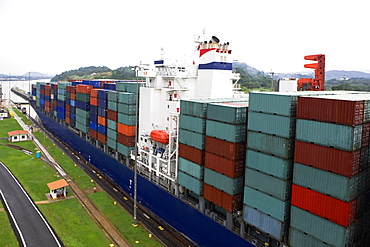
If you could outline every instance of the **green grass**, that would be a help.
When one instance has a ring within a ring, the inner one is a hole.
[[[38,207],[42,212],[55,230],[65,246],[71,247],[100,246],[105,247],[109,246],[110,242],[84,209],[76,199],[69,199],[64,201],[56,202],[49,204],[38,205]]]
[[[132,226],[133,222],[132,216],[130,215],[118,205],[114,205],[113,200],[109,198],[107,194],[103,192],[99,192],[88,195],[88,196],[105,216],[122,234],[129,242],[132,245],[136,245],[136,241],[139,241],[139,246],[163,246],[153,237],[149,239],[149,234],[142,226],[134,227]]]
[[[1,226],[0,235],[0,246],[5,247],[15,247],[19,246],[18,242],[11,227],[7,214],[5,211],[1,211],[0,214],[0,228]],[[0,208],[2,208],[2,204],[0,202]]]
[[[10,118],[9,119],[5,119],[1,121],[0,122],[0,137],[3,138],[8,137],[8,132],[16,130],[20,130],[22,129],[18,123],[16,119]],[[3,141],[5,141],[4,140],[0,140],[1,141]],[[7,140],[5,140],[6,141],[7,143]]]
[[[35,137],[39,140],[42,144],[52,156],[63,168],[73,179],[81,189],[85,189],[96,186],[95,183],[91,183],[90,180],[91,180],[79,167],[75,166],[74,162],[71,161],[57,146],[53,144],[51,140],[46,137],[45,136],[42,132],[34,132]]]
[[[12,109],[21,119],[26,125],[32,125],[32,122],[21,112],[16,108],[12,108]]]

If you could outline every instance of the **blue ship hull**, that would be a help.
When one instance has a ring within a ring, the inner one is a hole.
[[[140,204],[144,206],[177,230],[187,236],[199,246],[244,246],[248,247],[253,245],[227,229],[174,196],[142,177],[138,175],[138,180],[137,197]],[[116,160],[81,138],[67,128],[45,115],[35,107],[35,110],[45,127],[51,132],[71,147],[75,152],[80,154],[102,173],[108,177],[130,195],[133,196],[133,183],[134,175],[133,171]]]

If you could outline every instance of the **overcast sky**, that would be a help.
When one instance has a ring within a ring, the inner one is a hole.
[[[23,74],[29,71],[48,73],[57,73],[86,66],[107,66],[112,69],[123,66],[134,65],[142,61],[150,61],[160,58],[161,46],[165,51],[165,57],[179,58],[193,48],[194,35],[199,34],[205,29],[207,40],[214,34],[223,42],[229,42],[235,59],[266,72],[288,72],[311,71],[303,68],[305,55],[326,54],[326,70],[358,70],[370,72],[370,22],[369,15],[370,3],[366,0],[246,0],[209,1],[189,0],[180,1],[172,0],[65,0],[61,1],[49,0],[0,0],[0,73],[9,74]]]

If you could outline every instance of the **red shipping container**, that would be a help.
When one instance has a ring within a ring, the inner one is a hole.
[[[295,144],[294,162],[314,167],[323,170],[332,172],[341,175],[348,177],[352,177],[360,172],[361,151],[349,152],[333,148],[326,147],[314,144],[298,141],[296,139]]]
[[[323,218],[327,219],[342,226],[347,227],[356,220],[357,202],[357,198],[350,202],[345,202],[340,200],[320,193],[297,185],[293,184],[292,189],[292,198],[291,203],[292,205],[308,211]]]
[[[328,98],[316,97],[298,97],[297,112],[297,118],[313,120],[325,122],[341,124],[346,125],[359,125],[363,123],[364,111],[364,100],[354,100],[346,99],[347,95],[335,95],[336,99],[330,98],[328,95]],[[338,99],[338,97],[343,97],[342,99]]]
[[[201,150],[181,143],[179,143],[179,149],[178,147],[179,157],[183,158],[193,162],[199,165],[203,165],[204,161],[204,150]]]
[[[117,123],[117,132],[121,133],[127,136],[135,136],[136,128],[136,126],[135,125],[131,126],[126,125],[121,123]]]
[[[98,106],[98,98],[92,97],[90,99],[90,105]]]
[[[205,145],[205,151],[216,154],[218,155],[234,161],[236,160],[245,159],[246,149],[246,144],[245,142],[235,143],[230,142],[212,137],[208,136],[206,136]]]
[[[122,144],[126,146],[131,147],[135,146],[135,136],[127,136],[121,133],[117,133],[117,141]]]
[[[70,105],[66,104],[66,111],[70,111],[70,107],[72,107]]]
[[[70,124],[70,118],[68,117],[66,117],[65,120],[66,123]]]
[[[105,145],[107,138],[108,137],[98,132],[97,133],[97,138],[96,139],[102,143],[104,143]]]
[[[95,139],[97,139],[97,134],[98,132],[92,129],[90,129],[90,136]]]
[[[93,86],[87,85],[80,84],[76,85],[76,93],[90,94],[92,89],[93,89]]]
[[[107,119],[105,117],[99,116],[98,117],[98,124],[99,124],[103,126],[107,126]]]
[[[370,136],[370,123],[367,123],[362,125],[362,136],[361,140],[362,144],[361,147],[365,147],[369,146]]]
[[[217,155],[207,152],[205,152],[205,161],[204,163],[205,167],[232,178],[243,176],[245,172],[245,159],[233,161]]]
[[[118,117],[118,113],[116,111],[108,110],[107,111],[107,118],[116,122],[117,122]]]
[[[91,97],[99,98],[98,97],[98,93],[100,89],[92,89],[91,92]]]
[[[205,183],[204,186],[204,198],[209,201],[210,201],[219,206],[232,213],[242,209],[243,198],[243,194],[238,194],[233,196],[226,193],[222,191],[217,189],[212,186]]]

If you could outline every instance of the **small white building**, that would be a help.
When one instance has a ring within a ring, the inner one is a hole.
[[[8,118],[9,116],[9,115],[8,111],[4,110],[5,109],[0,109],[0,118]]]
[[[17,130],[9,132],[8,133],[8,138],[9,142],[13,142],[26,141],[30,140],[30,135],[28,131],[22,130]]]
[[[65,179],[61,179],[47,184],[50,190],[50,198],[52,199],[56,199],[63,198],[67,196],[67,188],[68,184]]]

